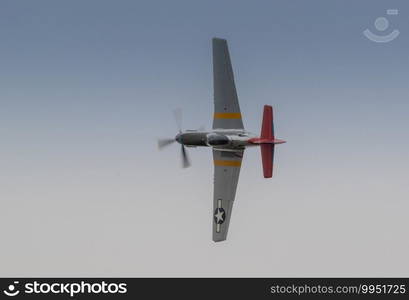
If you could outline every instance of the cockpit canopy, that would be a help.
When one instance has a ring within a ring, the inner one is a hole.
[[[207,144],[210,146],[217,146],[226,145],[230,143],[230,141],[228,137],[224,135],[216,134],[209,134],[211,135],[207,135]]]

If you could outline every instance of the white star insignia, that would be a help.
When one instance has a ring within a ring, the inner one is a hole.
[[[217,218],[217,223],[221,222],[219,221],[224,221],[224,216],[223,218],[224,211],[223,211],[220,209],[218,209],[216,215],[215,213],[216,220]]]

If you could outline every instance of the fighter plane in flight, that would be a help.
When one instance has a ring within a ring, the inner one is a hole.
[[[213,241],[217,242],[226,240],[242,161],[245,147],[260,146],[264,178],[271,178],[272,174],[275,145],[285,143],[285,141],[275,138],[274,131],[272,106],[264,105],[262,125],[260,136],[247,132],[244,128],[234,81],[233,72],[226,39],[213,38],[213,72],[214,102],[213,129],[208,131],[202,130],[181,130],[181,116],[179,111],[174,114],[179,127],[179,132],[175,138],[158,140],[159,149],[176,142],[181,144],[182,167],[190,167],[190,162],[185,147],[211,147],[213,152],[214,171],[213,220]]]

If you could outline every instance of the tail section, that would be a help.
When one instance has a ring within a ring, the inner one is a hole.
[[[274,155],[274,151],[275,145],[273,144],[261,144],[260,146],[262,159],[263,171],[264,178],[270,178],[272,177],[273,165]]]
[[[271,178],[272,176],[273,165],[274,153],[274,143],[264,143],[260,145],[263,169],[264,178]],[[262,125],[261,133],[260,138],[263,140],[267,140],[274,141],[274,134],[273,113],[272,106],[266,105],[264,107]]]
[[[271,178],[272,176],[273,165],[275,145],[285,143],[285,140],[276,139],[274,133],[273,114],[273,110],[271,106],[265,105],[264,107],[261,133],[259,138],[252,138],[247,141],[251,144],[255,144],[260,145],[262,159],[263,171],[265,178]]]
[[[273,113],[272,106],[266,105],[264,107],[262,125],[261,133],[260,138],[263,139],[274,140],[274,130],[273,117]]]

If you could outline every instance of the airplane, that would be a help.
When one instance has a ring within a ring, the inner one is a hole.
[[[213,218],[213,241],[218,242],[226,240],[242,161],[245,148],[259,146],[261,150],[261,154],[264,178],[272,178],[275,145],[285,143],[285,140],[275,139],[273,119],[273,108],[269,105],[264,106],[261,132],[260,136],[247,132],[244,128],[236,90],[231,62],[226,39],[212,38],[213,58],[214,113],[212,130],[191,130],[181,131],[181,111],[175,111],[175,117],[180,131],[174,138],[157,140],[159,149],[178,141],[181,146],[182,167],[186,168],[191,165],[185,147],[211,147],[213,152],[214,173]]]

